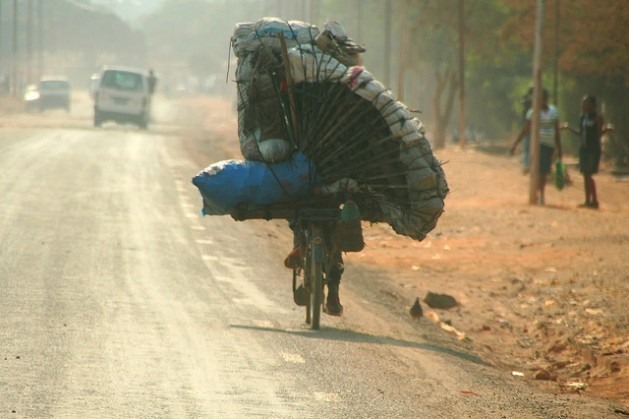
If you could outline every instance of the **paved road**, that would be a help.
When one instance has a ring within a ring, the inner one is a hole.
[[[31,115],[0,125],[0,417],[364,417],[456,418],[461,417],[603,417],[611,410],[603,403],[544,395],[491,368],[428,322],[421,326],[388,310],[378,291],[378,277],[358,269],[347,274],[346,319],[323,318],[323,330],[312,332],[303,325],[303,313],[292,305],[287,272],[281,266],[282,246],[278,246],[273,223],[236,223],[227,218],[197,217],[200,203],[190,178],[199,168],[182,149],[179,137],[164,126],[145,131],[111,125],[96,131],[85,116],[69,120],[61,113],[41,118]]]

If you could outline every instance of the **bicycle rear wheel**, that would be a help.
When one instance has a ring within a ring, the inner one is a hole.
[[[311,228],[310,241],[308,248],[308,260],[307,267],[308,271],[305,273],[309,276],[310,294],[309,303],[307,307],[307,321],[310,320],[311,329],[319,329],[323,296],[323,256],[324,248],[322,232],[320,228],[314,226]]]

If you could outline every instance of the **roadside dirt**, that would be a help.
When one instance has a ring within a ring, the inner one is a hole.
[[[0,113],[5,115],[10,114],[15,114],[19,112],[24,112],[24,105],[19,99],[8,96],[0,96]]]
[[[428,292],[450,294],[460,305],[450,310],[431,309],[424,301],[425,321],[434,321],[443,326],[443,332],[463,340],[490,363],[521,379],[554,393],[581,393],[614,401],[629,407],[629,197],[629,182],[614,181],[606,165],[596,178],[601,206],[600,210],[578,209],[576,205],[583,201],[582,179],[577,170],[569,164],[573,185],[559,192],[549,184],[545,207],[528,205],[528,177],[522,175],[517,159],[483,153],[473,145],[464,150],[451,146],[435,153],[444,165],[451,192],[446,201],[446,210],[437,227],[423,242],[396,235],[387,225],[365,225],[366,250],[345,256],[347,263],[377,270],[385,274],[394,292],[381,297],[398,299],[400,315],[406,315],[416,296],[425,299]],[[184,106],[189,128],[185,134],[187,147],[200,168],[210,163],[208,155],[220,158],[241,158],[238,147],[235,109],[230,101],[213,98],[186,98]],[[289,237],[275,224],[268,224],[289,244]],[[575,157],[567,156],[566,163],[576,163]]]

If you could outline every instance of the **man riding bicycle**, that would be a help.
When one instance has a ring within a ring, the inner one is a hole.
[[[341,316],[343,313],[343,307],[340,302],[339,293],[340,280],[344,271],[344,265],[341,250],[337,250],[333,242],[332,237],[335,225],[330,221],[323,232],[325,244],[326,248],[330,250],[330,260],[327,272],[325,272],[328,291],[324,308],[324,312],[333,316]],[[305,245],[299,242],[302,234],[300,225],[293,220],[289,224],[294,234],[294,248],[285,259],[284,264],[288,269],[299,269],[301,262],[301,250]]]

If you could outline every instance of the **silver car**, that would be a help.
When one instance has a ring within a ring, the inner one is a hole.
[[[51,77],[43,77],[37,85],[36,94],[33,90],[29,93],[31,98],[36,98],[37,108],[40,112],[42,112],[47,109],[60,108],[64,109],[68,112],[70,112],[71,106],[71,85],[65,77]]]

